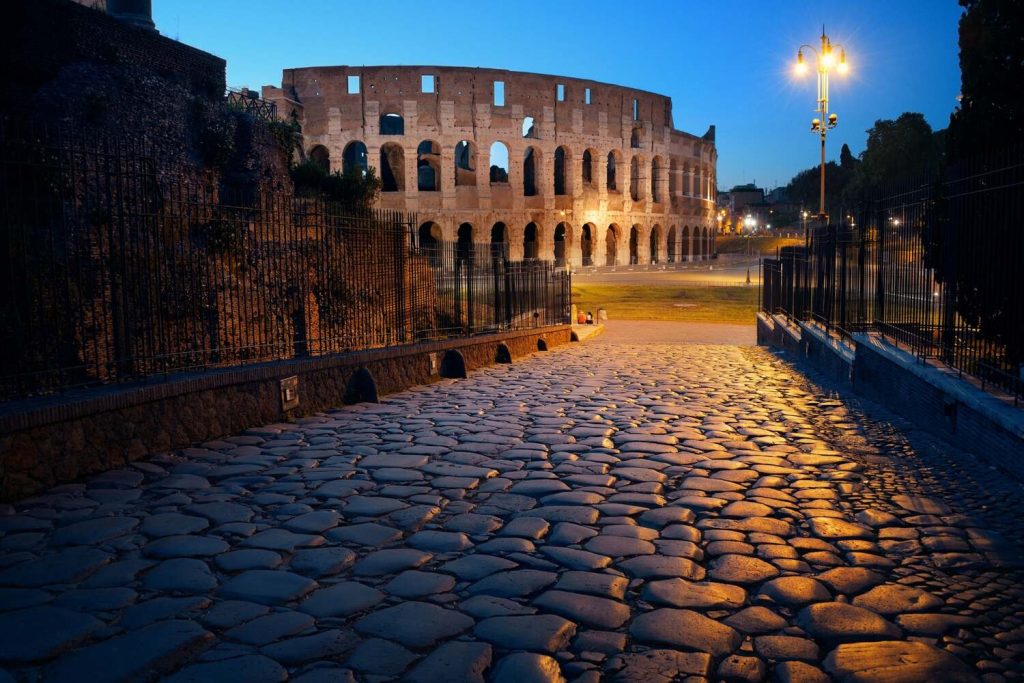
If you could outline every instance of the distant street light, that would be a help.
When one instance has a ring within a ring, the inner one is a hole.
[[[803,45],[799,48],[794,71],[797,76],[804,76],[808,70],[808,65],[805,61],[803,52],[805,48],[815,55],[817,62],[816,66],[818,74],[818,96],[816,113],[821,117],[812,119],[811,128],[813,133],[819,134],[821,143],[820,186],[820,198],[818,218],[823,221],[827,220],[825,209],[825,150],[826,132],[837,125],[837,115],[828,111],[829,96],[828,92],[829,74],[834,69],[840,74],[846,74],[848,70],[844,48],[840,46],[833,46],[829,38],[825,35],[823,26],[820,52],[809,45]],[[838,62],[835,54],[836,47],[839,49]]]

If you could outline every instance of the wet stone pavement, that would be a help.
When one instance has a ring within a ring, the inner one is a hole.
[[[1014,681],[1024,677],[1024,572],[1020,570],[1021,486],[984,463],[921,436],[902,423],[833,397],[764,349],[708,345],[612,345],[596,341],[395,395],[380,404],[348,407],[289,424],[270,425],[96,476],[0,510],[0,680],[344,681],[690,681]]]

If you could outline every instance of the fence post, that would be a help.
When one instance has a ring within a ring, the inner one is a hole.
[[[885,322],[885,267],[886,233],[887,227],[880,201],[875,200],[875,217],[879,235],[876,253],[876,267],[877,277],[875,297],[875,313],[873,322],[876,324]]]

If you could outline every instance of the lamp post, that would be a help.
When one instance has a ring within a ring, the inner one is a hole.
[[[811,132],[819,135],[821,148],[820,177],[820,197],[818,218],[823,222],[827,220],[825,209],[825,149],[826,133],[837,125],[837,115],[829,112],[829,98],[828,89],[830,73],[834,68],[839,74],[845,74],[848,70],[844,47],[833,45],[822,28],[820,52],[810,45],[801,45],[798,51],[795,73],[800,77],[809,70],[804,58],[804,48],[815,55],[818,78],[817,113],[819,117],[812,119]],[[835,49],[839,50],[838,61],[835,54]]]

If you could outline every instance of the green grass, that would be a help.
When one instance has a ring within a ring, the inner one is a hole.
[[[785,246],[803,245],[803,238],[790,238],[774,236],[758,236],[746,237],[734,235],[720,235],[716,238],[715,245],[718,253],[749,253],[753,255],[759,254],[774,256],[778,248]]]
[[[573,289],[573,302],[584,312],[591,311],[596,315],[598,308],[605,308],[611,320],[656,320],[753,324],[757,304],[757,287],[695,287],[636,285],[604,285],[574,284]]]

